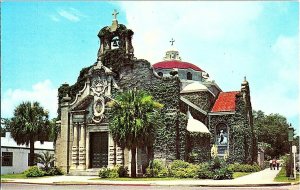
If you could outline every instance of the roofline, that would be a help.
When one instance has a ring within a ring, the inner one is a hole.
[[[4,148],[19,149],[26,149],[30,150],[30,148],[26,147],[20,147],[6,146],[1,146],[1,149]],[[36,150],[41,150],[54,151],[54,147],[53,149],[45,148],[47,149],[38,148],[33,149]]]
[[[206,89],[202,89],[188,90],[183,92],[183,90],[179,93],[181,94],[185,94],[195,92],[203,92],[207,91],[211,93],[215,98],[216,95],[212,93],[214,92],[211,92],[208,88]]]
[[[220,112],[209,112],[208,115],[229,115],[227,114],[233,115],[237,113],[234,111],[229,111],[225,112],[227,111],[224,111]]]

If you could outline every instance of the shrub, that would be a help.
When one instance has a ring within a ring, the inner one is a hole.
[[[165,167],[159,171],[157,177],[168,177],[170,172],[169,172],[168,168]]]
[[[290,162],[290,157],[289,156],[285,156],[284,158],[283,156],[284,162],[283,166],[285,169],[286,173],[286,177],[290,177],[290,176],[293,171],[291,169],[291,164],[294,162]]]
[[[100,169],[99,173],[99,177],[104,178],[115,178],[119,177],[118,170],[116,167],[112,168],[112,169],[104,167]]]
[[[192,164],[187,162],[185,162],[181,160],[175,160],[170,166],[170,174],[172,177],[183,178],[192,178],[197,177],[198,169],[199,171],[199,166],[197,165]]]
[[[180,160],[175,160],[170,164],[170,168],[173,172],[173,170],[180,170],[181,168],[185,168],[189,167],[190,163]]]
[[[24,173],[26,176],[27,177],[40,177],[44,176],[45,173],[40,168],[36,166],[33,166],[28,169],[24,171]]]
[[[199,163],[199,168],[197,172],[197,178],[204,179],[209,179],[213,178],[213,172],[211,170],[209,163],[201,163],[200,165]]]
[[[61,169],[61,168],[54,166],[55,167],[51,167],[47,172],[45,172],[46,177],[47,176],[62,175],[64,174],[62,170]]]
[[[168,177],[169,175],[169,171],[167,167],[163,164],[162,160],[156,159],[154,159],[154,160],[150,162],[149,167],[147,167],[146,172],[146,176],[151,177]]]
[[[219,157],[215,157],[210,163],[211,164],[211,168],[212,170],[219,169],[225,164]]]
[[[235,164],[230,164],[228,167],[231,171],[236,172],[256,172],[260,171],[260,167],[256,164],[252,165],[248,164],[244,164],[234,163]]]
[[[207,163],[200,163],[197,172],[197,176],[195,177],[202,179],[213,179],[217,180],[226,179],[232,179],[233,172],[231,168],[228,166],[224,160],[218,157],[215,157],[213,160]]]
[[[116,166],[117,168],[118,177],[128,177],[128,167],[120,166],[118,165]]]
[[[213,179],[216,180],[230,179],[234,178],[232,177],[233,173],[228,167],[223,167],[221,168],[220,168],[216,170],[214,170],[214,172]]]

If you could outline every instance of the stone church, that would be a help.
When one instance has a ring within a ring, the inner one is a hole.
[[[114,12],[111,26],[105,26],[99,31],[100,45],[95,63],[81,70],[77,81],[74,85],[62,84],[58,90],[58,124],[60,128],[55,147],[56,165],[62,168],[67,173],[84,175],[97,170],[102,167],[112,167],[116,164],[130,166],[130,150],[120,148],[112,138],[109,129],[109,116],[110,108],[105,104],[115,97],[117,93],[130,89],[140,89],[149,92],[156,100],[164,105],[161,115],[164,124],[156,127],[157,133],[153,147],[142,147],[137,149],[137,173],[143,173],[148,164],[149,159],[158,158],[170,162],[177,159],[198,163],[210,160],[212,145],[216,145],[218,150],[218,156],[226,158],[229,162],[250,163],[256,162],[257,156],[257,146],[253,130],[252,112],[249,83],[244,79],[241,84],[241,89],[224,93],[215,82],[209,78],[209,74],[194,64],[186,62],[181,59],[177,50],[172,48],[166,52],[162,61],[152,65],[147,60],[137,59],[134,55],[132,40],[134,32],[123,24],[119,24],[116,17],[118,13]],[[171,39],[172,46],[175,40]]]

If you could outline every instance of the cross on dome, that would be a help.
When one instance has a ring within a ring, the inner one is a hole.
[[[176,41],[172,38],[170,42],[171,44],[172,47],[174,45],[172,44]]]
[[[120,13],[116,11],[118,10],[114,9],[114,12],[112,14],[114,18],[114,20],[117,20],[117,15]]]

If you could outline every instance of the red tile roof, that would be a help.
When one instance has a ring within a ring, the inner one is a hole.
[[[211,111],[212,112],[226,112],[235,111],[236,105],[235,101],[236,99],[236,95],[241,92],[237,91],[233,91],[231,92],[220,92],[220,93]]]
[[[174,68],[183,69],[188,69],[188,68],[192,69],[196,71],[204,71],[195,65],[187,62],[178,61],[176,60],[172,60],[170,61],[165,61],[159,62],[154,64],[153,67],[156,69],[170,69]]]

